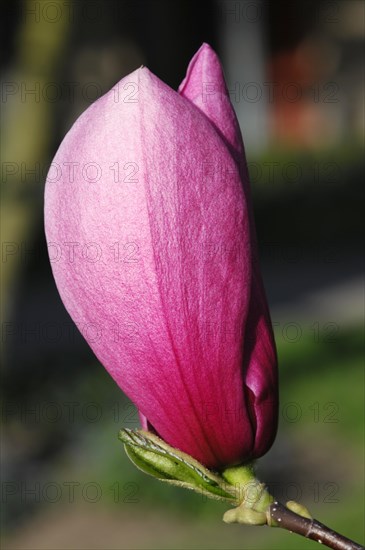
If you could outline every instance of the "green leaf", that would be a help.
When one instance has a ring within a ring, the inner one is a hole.
[[[144,472],[166,482],[196,491],[212,498],[233,501],[237,500],[234,488],[230,486],[222,477],[210,471],[197,461],[185,453],[170,446],[156,435],[143,430],[122,429],[119,433],[119,439],[123,442],[127,455],[136,466]]]

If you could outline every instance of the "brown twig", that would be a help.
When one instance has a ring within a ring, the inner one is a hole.
[[[269,508],[270,519],[273,524],[313,540],[335,550],[365,550],[365,547],[345,537],[329,528],[316,520],[303,517],[293,512],[281,504],[275,501]]]

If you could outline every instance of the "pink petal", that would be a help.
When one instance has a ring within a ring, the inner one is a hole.
[[[243,144],[238,122],[230,100],[223,73],[222,67],[218,57],[214,51],[208,44],[204,43],[192,59],[189,64],[186,77],[179,86],[179,93],[200,109],[209,119],[215,126],[232,149],[241,153],[243,148]]]
[[[203,44],[190,62],[186,76],[179,88],[179,93],[202,111],[221,133],[231,148],[239,166],[248,209],[250,227],[252,260],[252,275],[250,305],[243,340],[244,353],[243,364],[243,377],[248,390],[246,401],[250,400],[252,426],[255,436],[253,456],[262,456],[272,444],[276,431],[278,399],[277,392],[277,360],[271,322],[260,270],[256,234],[247,166],[243,142],[238,122],[230,100],[219,58],[208,44]]]
[[[112,90],[91,106],[76,122],[60,146],[53,163],[62,169],[62,178],[48,177],[45,200],[45,224],[48,244],[62,253],[52,264],[57,285],[65,306],[99,359],[163,439],[211,467],[239,462],[253,453],[254,433],[247,414],[241,366],[243,350],[240,334],[245,324],[250,299],[251,259],[248,217],[239,169],[220,134],[203,113],[143,68],[126,77]],[[133,103],[129,93],[137,90]],[[74,177],[70,177],[70,166],[74,166]]]

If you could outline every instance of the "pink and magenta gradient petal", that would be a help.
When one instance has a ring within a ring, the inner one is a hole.
[[[98,100],[81,115],[62,142],[53,163],[61,167],[62,178],[48,178],[45,195],[45,224],[47,240],[62,252],[52,262],[54,277],[64,304],[96,355],[117,383],[139,409],[143,427],[151,426],[169,444],[189,454],[207,466],[216,469],[250,460],[266,452],[275,437],[277,418],[276,356],[269,315],[257,260],[256,243],[242,140],[218,58],[208,45],[203,45],[190,64],[178,94],[144,67],[123,78],[115,88]],[[126,91],[131,84],[136,91],[133,102],[126,100]],[[98,251],[90,258],[84,251]]]

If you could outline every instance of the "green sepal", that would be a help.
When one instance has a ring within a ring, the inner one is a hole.
[[[197,461],[185,453],[170,446],[156,435],[144,430],[123,429],[119,433],[119,439],[123,442],[127,454],[131,461],[142,471],[163,481],[198,492],[212,498],[236,502],[236,496],[233,486],[232,489],[223,478],[210,471]]]
[[[229,467],[222,472],[222,476],[229,483],[235,486],[237,494],[239,497],[239,505],[235,508],[227,511],[223,517],[223,521],[227,523],[237,523],[247,525],[264,525],[268,523],[270,505],[274,502],[274,499],[269,493],[265,484],[259,482],[256,478],[253,463],[248,463],[237,466]]]

